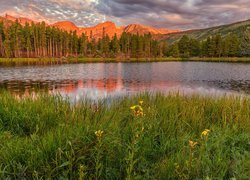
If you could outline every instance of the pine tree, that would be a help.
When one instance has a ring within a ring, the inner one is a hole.
[[[216,35],[214,39],[215,41],[216,48],[215,49],[215,56],[217,57],[221,57],[223,49],[222,48],[222,39],[221,35],[217,34],[219,35]]]
[[[11,46],[10,34],[8,30],[5,32],[5,39],[3,45],[4,43],[4,49],[5,57],[9,58],[13,56],[12,55],[13,50]]]
[[[202,57],[203,57],[207,56],[208,52],[207,54],[208,45],[206,40],[202,41],[201,42],[201,49],[200,53]]]
[[[246,56],[250,57],[250,28],[246,29],[243,35],[243,37],[240,43],[240,55],[242,56]]]
[[[115,34],[111,41],[111,50],[110,48],[111,53],[115,54],[113,55],[116,56],[117,56],[120,51],[120,46],[119,41],[116,34]]]
[[[238,56],[240,48],[240,43],[238,37],[235,35],[230,34],[226,36],[223,41],[222,46],[223,51],[222,53],[224,57],[228,57],[228,56],[232,57],[234,56]]]
[[[230,41],[231,41],[229,36],[227,36],[227,37],[223,39],[222,44],[222,53],[223,57],[228,57],[229,55],[230,45]]]
[[[78,37],[76,31],[74,31],[71,40],[72,38],[72,41],[73,55],[76,56],[78,55],[77,51],[78,53]]]
[[[210,57],[214,57],[215,56],[216,44],[214,40],[214,38],[210,37],[208,37],[207,40],[207,56]]]
[[[31,55],[32,47],[31,40],[31,36],[30,27],[28,23],[26,23],[23,29],[24,39],[24,49],[26,53],[26,57],[28,57],[28,59]]]
[[[176,58],[180,57],[180,53],[178,43],[174,43],[170,48],[169,52],[169,56],[175,57]]]
[[[110,39],[108,35],[105,35],[103,42],[103,57],[108,57],[110,48]]]
[[[81,56],[86,56],[87,52],[87,38],[85,34],[83,32],[79,40],[79,52]]]
[[[168,56],[169,46],[167,42],[165,41],[164,40],[162,47],[163,56],[167,57]]]
[[[128,48],[129,46],[129,41],[130,43],[128,35],[126,32],[123,32],[120,39],[121,52],[126,56],[124,57],[127,57],[129,52]]]
[[[149,34],[145,34],[144,37],[144,53],[145,51],[144,57],[151,57],[151,44],[152,36],[149,32]],[[166,43],[165,41],[164,44]]]
[[[229,55],[231,57],[238,56],[240,47],[240,43],[238,37],[235,35],[230,35],[230,40]]]
[[[180,53],[181,57],[189,57],[190,55],[189,48],[190,50],[189,43],[189,37],[186,35],[184,35],[180,40],[178,43]]]
[[[4,44],[3,43],[5,38],[4,37],[4,27],[3,22],[0,22],[0,57],[4,57]]]
[[[131,51],[131,57],[135,58],[135,57],[139,56],[137,55],[137,51],[138,47],[137,49],[138,43],[139,39],[138,41],[138,35],[132,35],[131,40],[131,45],[130,43]]]
[[[157,57],[159,54],[159,45],[157,41],[155,40],[154,39],[151,43],[151,53],[153,57]]]
[[[200,54],[201,49],[200,44],[200,42],[198,40],[194,39],[191,38],[189,41],[189,52],[190,56],[195,57],[195,56],[199,56]]]
[[[138,39],[137,37],[137,51],[136,49],[137,53],[136,57],[138,58],[143,57],[143,47],[144,41],[143,37],[138,34],[137,35]]]
[[[47,55],[46,50],[46,44],[47,46],[46,41],[46,27],[45,22],[42,22],[40,26],[40,43],[41,49],[40,47],[41,51],[40,49],[41,53],[41,56],[45,57]]]

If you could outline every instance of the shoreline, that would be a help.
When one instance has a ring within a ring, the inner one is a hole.
[[[248,57],[232,57],[210,58],[201,58],[197,57],[189,58],[176,58],[168,57],[166,58],[132,58],[126,59],[104,58],[0,58],[0,66],[5,66],[26,65],[47,65],[64,64],[68,64],[89,63],[133,63],[158,62],[216,62],[237,63],[250,63],[250,58]]]

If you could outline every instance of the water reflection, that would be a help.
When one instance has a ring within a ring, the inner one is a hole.
[[[171,62],[167,63],[111,63],[107,64],[103,63],[93,64],[75,64],[69,65],[16,67],[0,68],[0,88],[9,90],[15,94],[23,95],[27,95],[38,92],[43,91],[51,93],[59,93],[64,96],[68,96],[72,99],[78,100],[84,97],[91,99],[97,99],[121,96],[134,93],[147,91],[154,92],[159,91],[164,93],[175,92],[179,92],[185,94],[191,94],[195,93],[207,95],[222,95],[230,93],[250,94],[250,64],[244,64],[210,63],[184,62]]]

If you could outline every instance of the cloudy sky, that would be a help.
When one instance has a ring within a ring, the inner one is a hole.
[[[4,15],[6,13],[16,16],[22,16],[37,20],[39,21],[44,20],[49,23],[52,23],[56,21],[69,20],[80,26],[91,26],[104,21],[113,21],[119,25],[125,25],[133,23],[139,23],[158,27],[176,29],[186,29],[201,28],[223,24],[234,22],[242,20],[250,19],[250,0],[0,0],[0,15]]]

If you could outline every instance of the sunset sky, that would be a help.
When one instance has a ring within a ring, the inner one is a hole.
[[[11,15],[27,17],[31,19],[39,21],[43,20],[50,23],[57,21],[68,20],[73,22],[79,26],[91,26],[104,21],[113,21],[119,25],[125,25],[133,23],[138,23],[157,27],[177,29],[185,29],[202,28],[249,19],[250,17],[250,0],[0,0],[0,15],[3,15],[7,13]]]

